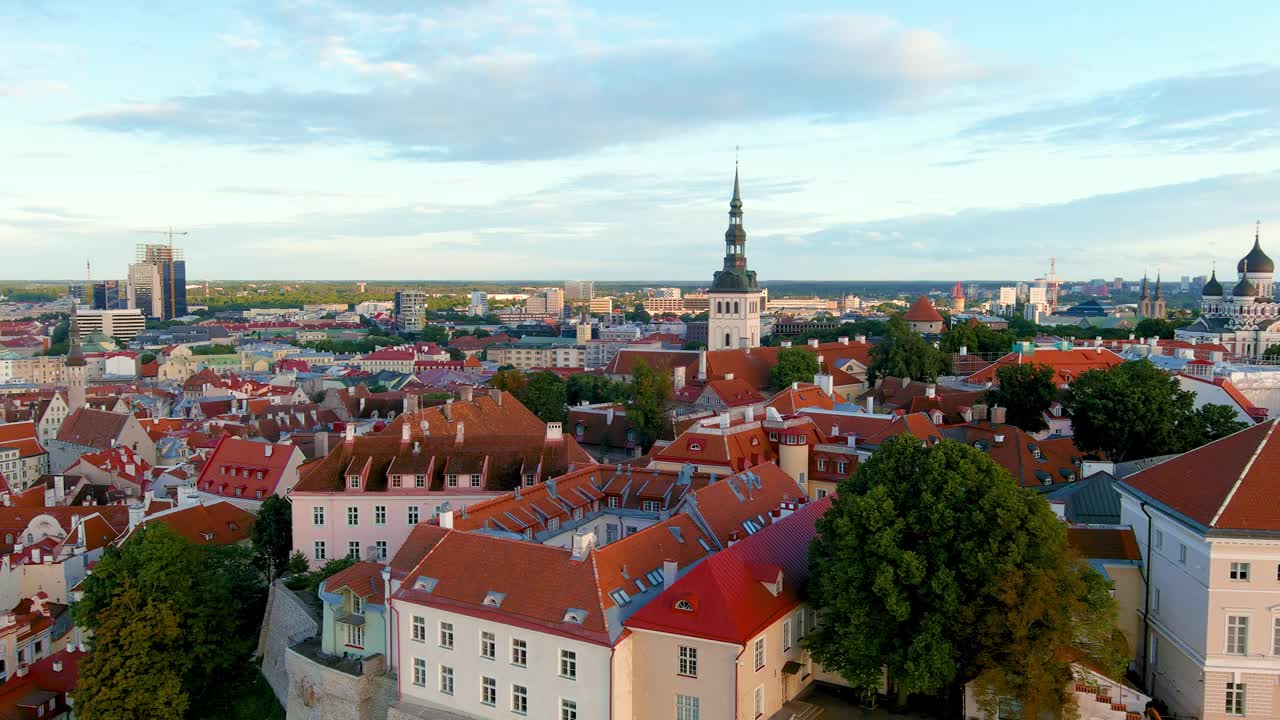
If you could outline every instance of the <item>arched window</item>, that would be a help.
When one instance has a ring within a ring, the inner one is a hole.
[[[721,301],[717,301],[717,314],[719,314],[723,312],[723,305]]]
[[[736,301],[733,304],[733,310],[734,314],[738,314],[740,312],[739,307],[739,303],[740,302]]]
[[[725,333],[724,342],[724,348],[731,348],[731,339],[729,333]]]

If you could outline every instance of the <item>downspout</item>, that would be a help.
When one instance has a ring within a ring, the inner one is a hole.
[[[609,693],[608,697],[609,711],[609,719],[613,720],[614,710],[614,662],[616,651],[616,645],[611,645],[611,651],[609,665],[610,672],[609,679]]]
[[[1144,675],[1147,679],[1147,690],[1151,691],[1154,684],[1154,675],[1149,665],[1149,656],[1150,644],[1149,640],[1150,628],[1149,612],[1150,608],[1152,565],[1151,558],[1153,547],[1152,543],[1153,527],[1152,516],[1148,513],[1146,502],[1140,502],[1140,508],[1147,519],[1147,558],[1144,576],[1145,585],[1143,619],[1143,643],[1142,654]]]
[[[741,658],[748,647],[744,644],[735,661],[734,672],[734,709],[733,720],[737,720],[739,716],[739,682],[741,663]]]
[[[401,687],[401,671],[399,653],[400,646],[398,641],[398,631],[399,619],[398,608],[394,604],[394,599],[390,599],[389,604],[393,617],[393,627],[392,636],[397,639],[394,645],[395,652],[394,663],[396,678],[396,697],[397,701],[402,700]]]

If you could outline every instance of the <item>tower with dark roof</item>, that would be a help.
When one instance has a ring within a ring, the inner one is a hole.
[[[65,379],[68,391],[68,413],[73,412],[85,405],[87,392],[87,362],[80,342],[76,307],[74,303],[70,320],[69,339],[70,344],[64,367]]]
[[[743,223],[743,213],[738,170],[735,166],[734,184],[729,213],[729,224],[725,234],[725,253],[722,270],[715,272],[712,285],[709,290],[708,348],[712,350],[759,347],[761,330],[760,318],[764,310],[764,296],[759,290],[755,271],[748,269],[745,251],[746,235]]]
[[[1260,247],[1260,222],[1255,227],[1254,241],[1251,250],[1237,262],[1238,280],[1228,293],[1216,277],[1216,267],[1201,291],[1201,317],[1190,325],[1175,331],[1175,339],[1197,342],[1222,343],[1236,358],[1245,359],[1258,357],[1272,347],[1280,344],[1280,305],[1274,298],[1274,263]]]

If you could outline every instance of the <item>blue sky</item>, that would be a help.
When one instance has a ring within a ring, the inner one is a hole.
[[[1057,256],[1059,274],[1073,278],[1207,273],[1213,262],[1229,267],[1249,249],[1254,220],[1262,219],[1264,247],[1280,247],[1280,50],[1273,40],[1280,4],[1080,3],[1068,8],[1032,3],[804,3],[803,14],[777,3],[616,3],[352,0],[263,0],[241,3],[78,3],[31,0],[0,5],[0,258],[0,279],[79,278],[89,258],[96,278],[122,277],[136,243],[155,239],[137,231],[173,225],[191,231],[185,242],[191,279],[708,279],[720,262],[736,145],[740,150],[749,260],[763,279],[995,279],[1035,277]]]

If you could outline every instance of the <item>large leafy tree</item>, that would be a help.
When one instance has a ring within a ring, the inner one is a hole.
[[[514,392],[518,400],[545,422],[560,422],[564,420],[566,400],[565,382],[555,373],[548,371],[542,371],[527,375],[525,384]]]
[[[648,364],[641,360],[635,363],[632,373],[631,398],[626,405],[627,420],[637,432],[641,447],[647,450],[661,433],[672,394],[672,379],[667,374],[653,370]]]
[[[1206,420],[1211,421],[1215,432],[1230,431],[1233,426],[1223,424],[1218,411],[1196,412],[1194,393],[1180,389],[1179,381],[1146,359],[1121,364],[1106,370],[1091,370],[1080,375],[1073,383],[1067,397],[1067,404],[1072,414],[1075,445],[1086,452],[1103,455],[1116,462],[1138,458],[1185,452],[1213,438],[1207,436]]]
[[[954,353],[963,348],[972,353],[999,353],[1009,351],[1016,338],[1011,332],[1003,330],[995,330],[985,324],[964,322],[951,326],[942,335],[940,341],[940,350],[944,353]]]
[[[1003,365],[996,370],[997,383],[986,392],[987,403],[1006,407],[1008,423],[1029,432],[1035,432],[1047,428],[1044,416],[1057,395],[1054,369],[1050,366],[1032,363]]]
[[[508,392],[512,394],[517,394],[526,383],[526,379],[523,373],[513,367],[503,367],[498,370],[491,379],[490,383],[494,388]]]
[[[815,354],[805,348],[793,347],[780,349],[777,354],[777,362],[770,370],[769,374],[771,387],[775,390],[782,390],[797,381],[804,382],[813,382],[813,377],[821,371]]]
[[[611,402],[619,403],[624,402],[628,396],[628,389],[626,384],[614,381],[602,375],[587,373],[579,373],[568,377],[565,382],[566,402],[570,407],[578,405],[584,402],[590,403]]]
[[[183,717],[183,708],[197,708],[202,717],[220,717],[234,700],[234,686],[223,682],[249,663],[265,598],[262,578],[245,547],[198,546],[159,523],[151,523],[136,531],[122,547],[107,550],[84,583],[84,597],[72,607],[75,623],[91,632],[91,652],[82,663],[80,683],[74,694],[78,716],[87,720],[128,717]],[[120,705],[121,693],[135,689],[143,693]]]
[[[275,494],[265,499],[261,506],[252,530],[252,544],[255,564],[267,575],[268,581],[273,581],[276,577],[285,573],[292,547],[292,514],[290,501]]]
[[[841,482],[831,508],[819,520],[810,552],[809,598],[820,614],[820,627],[805,640],[816,660],[860,689],[876,688],[886,668],[902,700],[911,693],[946,695],[981,675],[990,685],[1017,687],[1034,706],[1055,710],[1064,698],[1060,688],[1070,659],[1085,656],[1112,668],[1115,606],[1108,593],[1095,592],[1100,579],[1068,553],[1065,528],[1043,498],[1018,486],[1007,472],[982,451],[948,440],[929,447],[909,435],[890,439],[851,477]]]
[[[441,345],[447,344],[449,340],[449,330],[443,326],[432,324],[424,325],[421,335],[421,339],[425,342],[432,342]]]
[[[1249,427],[1250,422],[1239,420],[1235,409],[1229,406],[1214,404],[1205,404],[1196,411],[1202,430],[1201,436],[1204,442],[1208,442],[1222,438]]]
[[[872,364],[868,371],[872,377],[879,378],[888,376],[933,381],[946,369],[947,361],[941,352],[923,339],[920,335],[912,331],[907,323],[898,316],[886,322],[884,338],[871,348]]]

